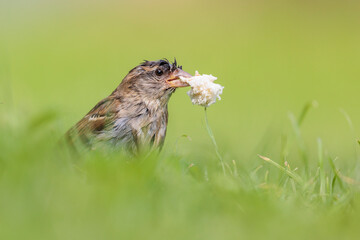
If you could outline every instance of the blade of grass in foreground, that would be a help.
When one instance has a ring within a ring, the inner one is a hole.
[[[224,162],[222,157],[219,152],[217,143],[216,142],[214,135],[208,123],[207,113],[207,109],[205,106],[205,118],[206,128],[209,135],[212,141],[215,148],[215,151],[217,156],[220,161],[222,168],[224,176],[225,175],[226,175]]]
[[[303,140],[301,135],[300,126],[294,115],[295,114],[289,113],[289,118],[291,122],[295,135],[296,139],[300,152],[305,168],[305,171],[306,177],[309,177],[309,169],[308,158],[304,141]]]
[[[332,169],[334,173],[337,178],[341,189],[344,190],[345,188],[344,183],[351,185],[360,186],[360,183],[358,182],[354,179],[343,175],[336,167],[334,162],[335,161],[330,158],[329,157],[329,162]]]
[[[300,185],[303,185],[303,179],[298,175],[292,171],[287,169],[284,167],[275,162],[269,158],[264,156],[262,156],[258,154],[258,156],[264,160],[265,161],[271,164],[279,169],[290,177],[297,183]]]
[[[318,107],[318,103],[315,99],[314,101],[308,102],[304,107],[302,110],[302,111],[297,121],[299,125],[300,126],[301,126],[307,114],[311,108],[314,108]]]
[[[320,187],[319,192],[320,196],[325,203],[326,200],[326,179],[324,167],[323,155],[323,151],[322,142],[320,138],[318,140],[318,157],[319,161],[320,177]]]
[[[357,141],[357,131],[356,133],[355,128],[352,120],[348,113],[343,109],[340,109],[340,111],[346,120],[352,135],[353,135],[353,137],[356,141],[359,145],[360,143],[358,139]],[[359,149],[355,145],[355,155],[356,159],[359,160],[360,160],[360,154]],[[358,161],[356,162],[358,163],[360,161]],[[354,144],[357,145],[356,143]]]
[[[318,103],[315,99],[314,101],[308,102],[303,108],[297,120],[293,113],[289,113],[289,117],[293,128],[301,155],[302,158],[305,166],[305,169],[306,177],[309,177],[309,169],[308,158],[306,150],[305,144],[302,138],[300,128],[302,124],[310,109],[318,107]]]

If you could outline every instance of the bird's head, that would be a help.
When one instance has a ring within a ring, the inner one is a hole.
[[[129,91],[133,94],[136,93],[144,96],[148,98],[156,98],[158,99],[167,98],[173,93],[176,88],[189,86],[188,84],[180,81],[180,77],[191,77],[190,74],[182,70],[182,66],[178,66],[176,60],[172,63],[165,59],[161,60],[155,61],[145,61],[131,70],[121,83],[119,87],[122,91]]]

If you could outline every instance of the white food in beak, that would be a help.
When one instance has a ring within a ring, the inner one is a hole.
[[[184,82],[189,84],[192,88],[187,93],[191,99],[193,104],[198,105],[205,107],[209,107],[211,104],[215,103],[217,99],[221,100],[220,93],[221,95],[224,87],[218,84],[213,83],[218,78],[211,75],[205,75],[207,74],[200,75],[196,70],[195,76],[188,78],[180,77],[180,80]]]

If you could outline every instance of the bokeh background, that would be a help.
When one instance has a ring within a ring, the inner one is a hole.
[[[211,1],[87,1],[78,0],[64,1],[10,1],[2,0],[0,10],[0,55],[1,101],[26,115],[45,109],[54,109],[61,112],[65,130],[82,117],[95,103],[109,94],[120,82],[130,69],[145,59],[150,60],[176,57],[185,70],[192,73],[196,70],[217,76],[219,83],[225,86],[222,101],[209,108],[210,121],[220,146],[234,158],[251,156],[264,138],[270,143],[277,143],[282,129],[288,122],[288,111],[298,115],[304,105],[310,101],[316,100],[319,106],[306,120],[303,127],[307,141],[316,141],[316,137],[322,137],[335,154],[350,152],[337,142],[349,141],[349,146],[353,147],[353,135],[340,109],[346,112],[356,126],[360,119],[358,95],[360,86],[358,61],[360,57],[359,1]],[[183,146],[186,150],[193,146],[206,148],[210,144],[203,122],[203,109],[190,103],[185,88],[176,92],[170,102],[170,120],[167,145],[174,143],[179,136],[186,134],[192,138],[192,143]],[[270,130],[272,140],[265,136]]]
[[[278,159],[281,154],[281,147],[283,138],[294,138],[289,119],[289,113],[299,116],[304,105],[315,101],[317,108],[311,108],[302,126],[302,134],[309,153],[310,164],[317,165],[317,139],[321,138],[330,156],[339,157],[338,163],[355,166],[360,117],[359,105],[360,75],[360,2],[353,0],[330,1],[242,0],[198,0],[167,1],[121,0],[0,0],[0,98],[1,118],[8,118],[14,112],[17,122],[45,111],[57,111],[58,133],[64,132],[77,121],[100,100],[112,92],[129,70],[145,59],[152,60],[167,58],[171,60],[175,57],[185,70],[193,74],[195,70],[218,77],[218,82],[225,87],[221,100],[208,109],[209,120],[221,152],[226,160],[237,160],[244,166],[254,167],[263,162],[255,155],[259,153]],[[169,105],[169,127],[164,152],[171,152],[175,149],[194,161],[215,154],[204,123],[204,111],[202,107],[192,105],[184,89],[178,89],[171,99]],[[299,151],[290,144],[289,159],[299,159]],[[192,139],[180,138],[185,134]]]

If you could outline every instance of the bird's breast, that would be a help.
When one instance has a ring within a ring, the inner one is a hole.
[[[138,148],[143,146],[158,147],[162,145],[164,141],[166,133],[167,125],[168,114],[167,110],[167,106],[157,108],[156,110],[147,106],[143,105],[144,108],[136,114],[132,114],[130,115],[119,112],[119,116],[114,123],[112,138],[116,141],[116,145],[126,145],[135,143]]]

